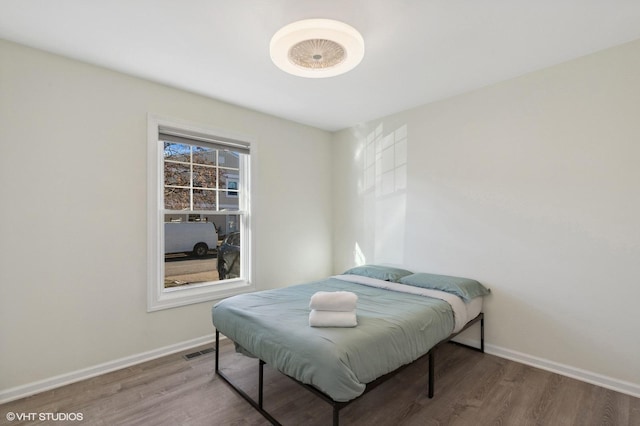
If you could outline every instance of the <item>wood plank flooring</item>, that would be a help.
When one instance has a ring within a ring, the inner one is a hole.
[[[436,383],[434,399],[426,396],[428,363],[425,357],[340,412],[341,425],[375,426],[488,425],[524,425],[577,426],[600,425],[624,426],[640,425],[640,399],[448,343],[436,352]],[[214,375],[214,352],[188,360],[181,356],[204,347],[172,355],[15,401],[0,406],[0,424],[14,425],[31,424],[140,425],[269,425],[267,421],[218,377]],[[331,406],[279,373],[265,366],[265,408],[284,425],[331,425],[332,414]],[[250,394],[257,397],[257,361],[235,354],[229,341],[223,341],[221,348],[221,367]],[[83,422],[34,422],[7,421],[6,414],[11,413],[82,413]]]

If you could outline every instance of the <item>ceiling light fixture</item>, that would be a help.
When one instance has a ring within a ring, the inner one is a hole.
[[[275,33],[270,42],[270,50],[271,58],[276,65],[285,72],[298,76],[310,78],[319,78],[330,77],[342,74],[352,69],[360,63],[364,55],[364,40],[358,31],[346,23],[328,19],[308,19],[295,22],[285,26]]]

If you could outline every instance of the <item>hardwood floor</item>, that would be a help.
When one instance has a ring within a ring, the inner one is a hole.
[[[341,425],[408,425],[561,425],[640,425],[640,399],[447,343],[436,354],[436,385],[434,399],[427,398],[427,358],[421,360],[339,412]],[[186,360],[181,355],[205,348],[199,348],[169,356],[5,404],[0,406],[0,424],[35,424],[142,425],[269,425],[267,421],[218,377],[214,376],[214,352]],[[284,425],[331,425],[332,411],[329,405],[281,374],[265,366],[264,407]],[[230,343],[226,340],[221,346],[221,367],[251,395],[257,395],[257,361],[235,354]],[[41,422],[37,415],[34,422],[8,421],[6,415],[10,413],[82,413],[82,422]]]

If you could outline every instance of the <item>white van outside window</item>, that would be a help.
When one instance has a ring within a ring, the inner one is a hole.
[[[210,250],[215,250],[218,245],[218,236],[214,224],[205,222],[165,222],[164,227],[165,242],[164,247],[165,255],[181,253],[191,254],[195,257],[201,258],[209,254]]]

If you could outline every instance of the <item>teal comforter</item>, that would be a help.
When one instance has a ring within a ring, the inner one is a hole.
[[[382,289],[330,278],[321,281],[284,288],[234,296],[217,303],[212,310],[213,323],[218,331],[228,337],[243,349],[285,374],[322,391],[335,401],[342,402],[356,398],[364,392],[366,384],[381,376],[415,360],[426,353],[436,344],[451,334],[454,326],[453,312],[449,304],[441,300]],[[310,297],[317,291],[339,291],[350,291],[358,294],[357,311],[358,326],[352,328],[317,328],[308,326]]]

